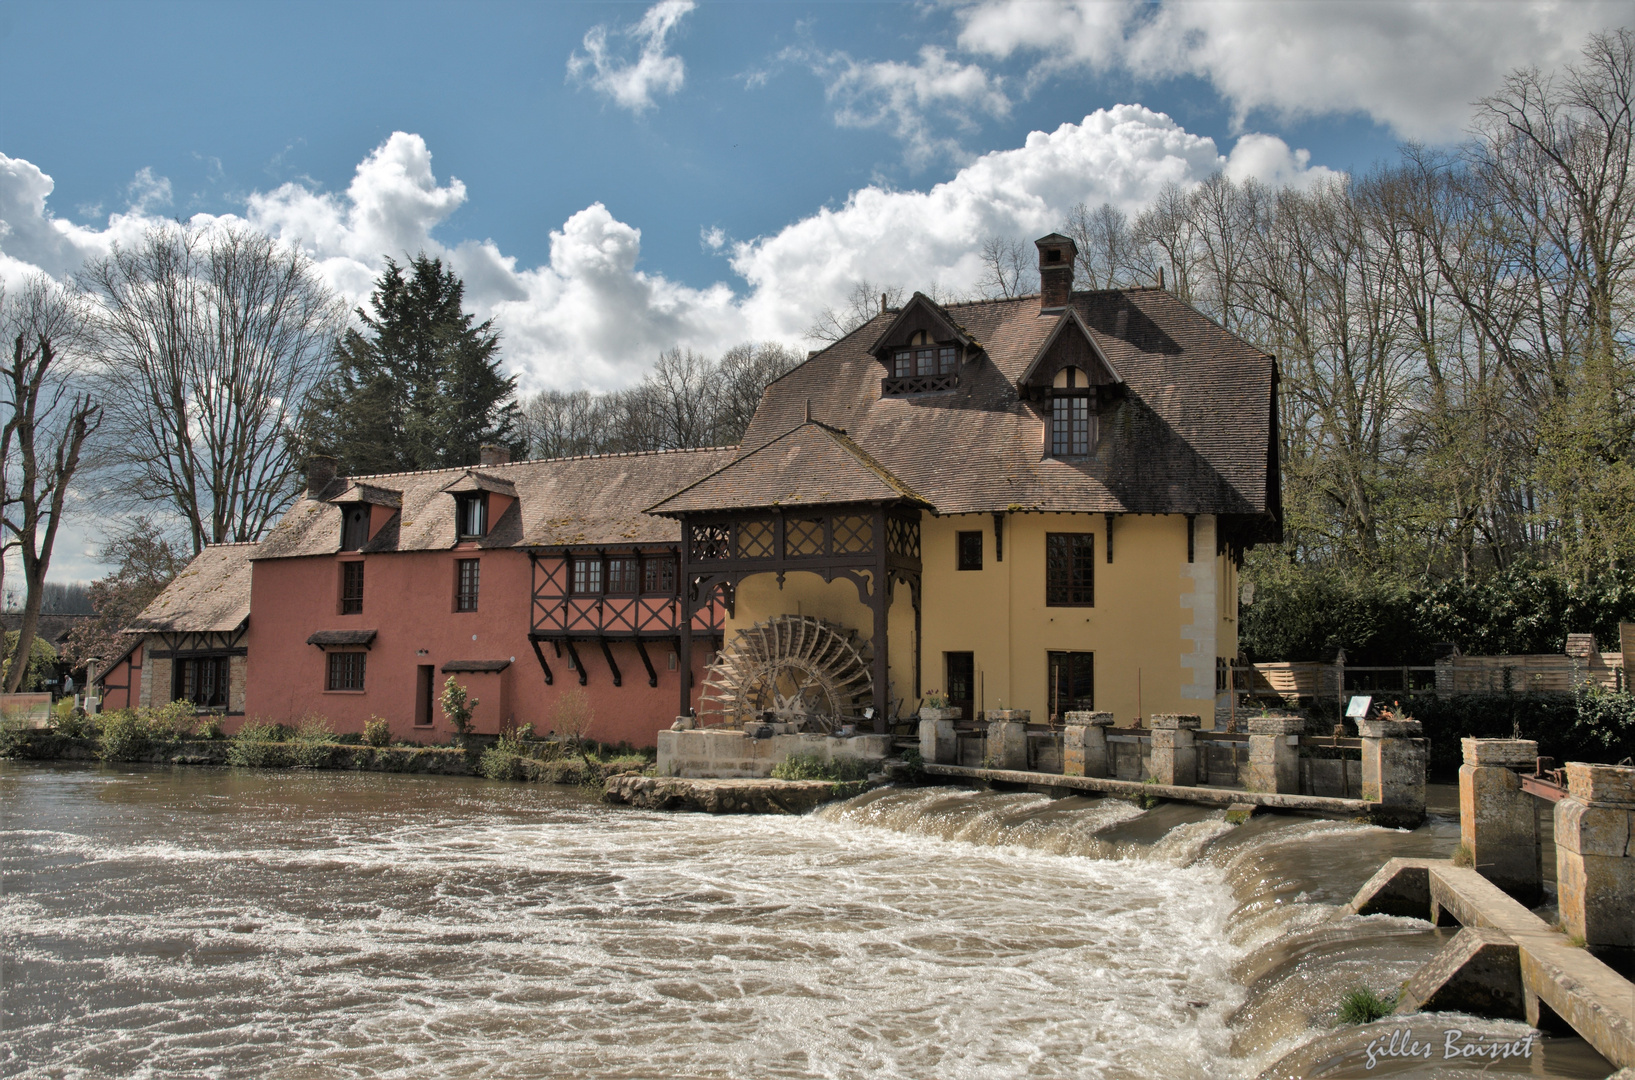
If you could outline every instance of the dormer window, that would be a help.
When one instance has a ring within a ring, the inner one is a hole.
[[[1076,367],[1064,367],[1056,373],[1051,391],[1050,432],[1051,455],[1057,457],[1080,457],[1088,455],[1096,440],[1096,417],[1091,408],[1092,389],[1085,372]]]
[[[890,376],[883,381],[882,391],[886,396],[954,389],[958,384],[959,351],[956,345],[933,342],[925,331],[917,331],[910,339],[907,345],[890,350],[889,357]]]
[[[487,493],[480,493],[463,494],[457,497],[457,529],[459,538],[463,540],[480,538],[487,533]]]
[[[957,370],[957,349],[951,345],[940,345],[930,342],[926,333],[921,331],[914,335],[909,347],[894,350],[892,356],[892,372],[894,377],[899,378],[945,374],[954,374]]]
[[[357,551],[367,542],[369,537],[370,507],[362,503],[346,506],[343,511],[342,533],[340,551]]]

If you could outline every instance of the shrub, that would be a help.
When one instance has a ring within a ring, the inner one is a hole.
[[[31,728],[21,716],[8,713],[0,713],[0,757],[13,757],[20,753],[31,738]]]
[[[371,716],[366,723],[363,734],[363,742],[370,746],[380,748],[388,746],[391,741],[391,733],[388,721],[378,716]]]
[[[446,681],[440,700],[441,710],[455,729],[458,742],[463,743],[468,733],[475,708],[480,704],[479,700],[470,696],[466,688],[451,675]]]
[[[71,708],[64,713],[56,714],[53,719],[53,726],[56,733],[69,738],[88,739],[96,737],[98,728],[96,719],[80,708]]]
[[[223,736],[220,714],[210,713],[201,718],[194,733],[196,737],[211,740],[220,740]]]
[[[904,779],[911,783],[918,783],[922,781],[925,775],[925,762],[923,756],[918,748],[911,747],[904,750],[902,756],[903,766],[901,773]]]
[[[274,767],[288,764],[290,756],[283,742],[284,731],[280,726],[262,721],[251,721],[245,723],[231,740],[227,755],[228,764],[245,767]]]
[[[314,714],[308,714],[300,720],[288,751],[295,767],[320,768],[330,764],[334,753],[333,730],[327,718]]]
[[[868,766],[860,760],[847,758],[832,760],[827,760],[815,754],[790,754],[785,760],[774,767],[771,774],[774,778],[788,780],[820,780],[834,782],[853,782],[867,779]]]
[[[583,752],[587,734],[595,719],[590,700],[584,691],[577,687],[570,687],[557,696],[549,715],[550,730],[560,739],[564,741],[569,752]]]
[[[138,710],[152,740],[158,741],[177,741],[188,737],[192,734],[198,718],[196,707],[186,699],[178,699],[159,706]]]
[[[1364,1024],[1374,1022],[1390,1015],[1395,1006],[1395,995],[1382,995],[1365,987],[1352,989],[1343,996],[1338,1013],[1338,1022],[1344,1024]]]
[[[1415,699],[1412,710],[1429,742],[1429,770],[1433,777],[1453,777],[1462,762],[1461,737],[1518,738],[1538,740],[1541,754],[1563,761],[1614,763],[1635,753],[1635,695],[1587,687],[1577,693],[1467,694]]]
[[[153,740],[147,717],[140,712],[126,709],[105,715],[101,726],[98,756],[105,761],[128,761],[135,760],[149,749]]]
[[[485,749],[481,755],[478,764],[479,772],[490,780],[522,779],[523,743],[532,738],[532,724],[522,724],[502,730],[495,745]]]

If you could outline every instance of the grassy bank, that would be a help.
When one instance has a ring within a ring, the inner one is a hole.
[[[271,725],[250,725],[233,737],[167,729],[163,723],[133,713],[78,730],[33,730],[10,726],[0,731],[0,757],[28,760],[100,761],[203,766],[348,770],[352,771],[483,776],[492,779],[600,787],[608,776],[644,772],[652,762],[643,754],[600,751],[572,752],[555,741],[503,741],[487,746],[366,745],[356,738],[335,737],[311,726],[293,731]]]

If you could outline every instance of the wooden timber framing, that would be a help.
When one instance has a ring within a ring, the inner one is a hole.
[[[554,674],[539,643],[551,642],[559,659],[565,647],[580,685],[588,685],[588,673],[575,642],[591,643],[603,653],[614,687],[622,686],[623,674],[611,650],[611,642],[632,641],[644,666],[650,688],[658,686],[658,674],[647,647],[648,642],[667,641],[681,652],[679,546],[669,545],[587,545],[529,548],[532,586],[530,640],[546,684],[554,685]],[[724,613],[719,604],[706,604],[692,610],[693,631],[720,638]],[[614,590],[610,562],[616,559],[636,560],[635,590]],[[581,583],[594,583],[594,588],[575,589],[575,566],[595,563],[595,571],[580,576]]]
[[[232,631],[186,632],[156,631],[148,633],[149,645],[146,655],[154,659],[187,658],[214,656],[247,656],[245,641],[248,627],[246,621]]]
[[[909,585],[915,620],[915,696],[919,696],[921,591],[920,509],[899,504],[874,503],[770,508],[729,512],[680,513],[683,535],[679,558],[683,616],[680,629],[681,709],[685,714],[691,701],[690,671],[694,615],[717,604],[734,614],[736,588],[745,577],[774,573],[781,585],[789,572],[813,572],[832,582],[837,576],[850,580],[873,617],[872,640],[873,721],[876,732],[885,731],[889,707],[889,664],[888,615],[897,581]]]

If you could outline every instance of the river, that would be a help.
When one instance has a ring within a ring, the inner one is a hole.
[[[453,778],[343,773],[0,764],[0,1076],[127,1077],[1055,1077],[1158,1078],[1253,1077],[1305,1044],[1301,1076],[1475,1076],[1443,1064],[1381,1059],[1369,1070],[1358,1039],[1321,1042],[1342,992],[1358,984],[1393,990],[1451,933],[1414,920],[1374,917],[1333,925],[1333,909],[1391,855],[1447,855],[1457,841],[1457,820],[1438,815],[1413,833],[1275,815],[1232,828],[1219,813],[1170,803],[1145,813],[1127,802],[948,789],[881,790],[802,818],[676,816],[606,807],[574,790]],[[1578,1039],[1549,1039],[1483,1073],[1599,1078],[1611,1070]],[[1416,1021],[1426,1033],[1458,1028],[1466,1040],[1516,1040],[1524,1026],[1454,1017]]]

